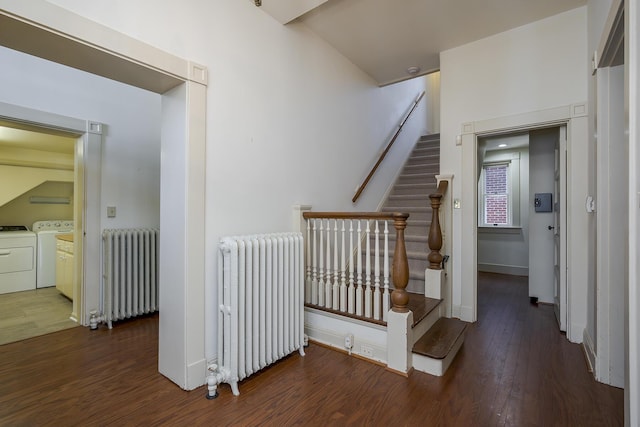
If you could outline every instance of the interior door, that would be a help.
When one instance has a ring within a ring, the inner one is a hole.
[[[556,143],[555,156],[554,195],[553,194],[554,207],[554,309],[560,330],[566,332],[567,328],[567,271],[566,264],[567,260],[566,253],[566,182],[567,158],[566,154],[567,138],[567,130],[566,126],[561,126],[560,129],[558,142]]]

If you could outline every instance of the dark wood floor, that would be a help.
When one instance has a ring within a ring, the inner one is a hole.
[[[415,372],[407,379],[386,371],[382,367],[312,344],[303,358],[296,354],[242,382],[239,397],[233,397],[228,386],[221,386],[219,399],[206,401],[204,387],[186,393],[156,372],[158,320],[155,316],[116,325],[113,330],[90,331],[85,328],[76,328],[0,347],[0,426],[143,425],[266,425],[479,426],[594,426],[623,425],[623,391],[597,383],[587,371],[580,346],[569,343],[557,329],[551,307],[529,305],[525,280],[496,275],[482,275],[479,281],[479,321],[468,328],[465,344],[446,375],[438,378]]]

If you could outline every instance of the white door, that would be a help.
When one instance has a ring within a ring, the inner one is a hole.
[[[560,330],[567,331],[567,311],[566,248],[566,168],[567,162],[566,149],[567,143],[566,130],[566,126],[562,126],[560,129],[558,142],[556,143],[555,156],[555,167],[553,205],[554,203],[554,305],[554,309]]]
[[[559,135],[559,127],[537,130],[529,132],[529,192],[528,225],[529,257],[528,261],[529,271],[529,297],[535,298],[539,303],[554,304],[554,240],[555,230],[553,202],[556,200],[554,194],[556,165],[555,160],[555,151]]]

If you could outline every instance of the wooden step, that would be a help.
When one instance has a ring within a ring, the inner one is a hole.
[[[421,294],[414,293],[408,292],[409,300],[408,307],[413,313],[413,323],[412,327],[414,327],[441,304],[442,300],[438,299],[428,298]]]
[[[447,357],[467,327],[467,323],[457,319],[447,318],[442,317],[438,320],[415,344],[413,348],[413,353],[423,355],[435,359],[443,359]]]

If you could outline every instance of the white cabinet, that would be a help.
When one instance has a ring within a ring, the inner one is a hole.
[[[64,295],[70,299],[73,299],[74,265],[74,257],[72,237],[62,235],[57,237],[56,266],[56,288]]]

